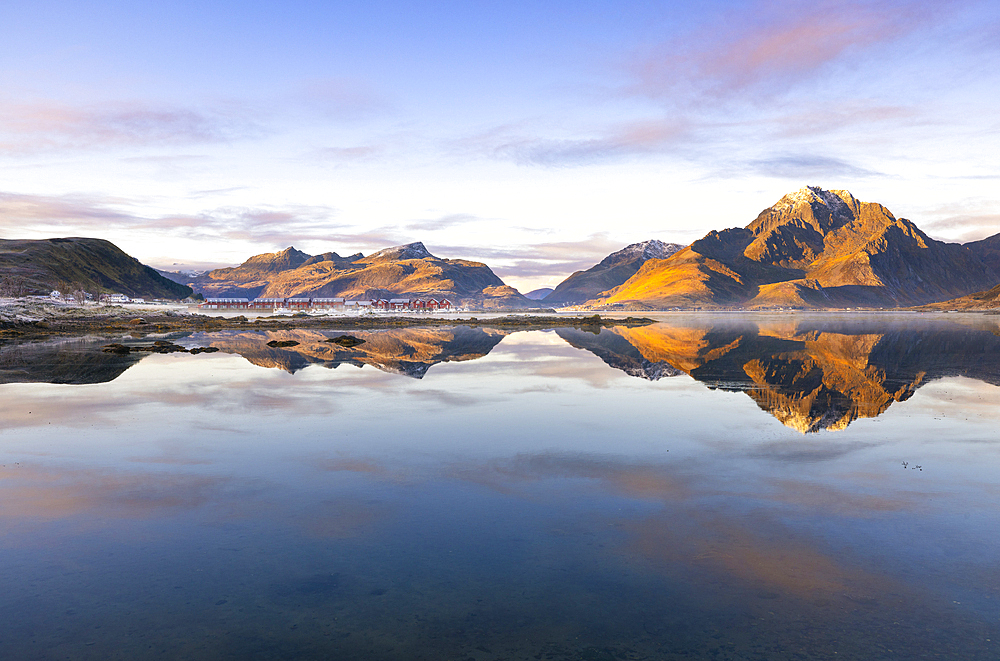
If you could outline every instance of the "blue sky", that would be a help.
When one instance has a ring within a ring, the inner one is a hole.
[[[914,221],[936,238],[963,241],[1000,233],[1000,5],[994,2],[769,2],[113,3],[46,2],[0,3],[0,237],[102,236],[156,267],[228,264],[291,245],[311,253],[368,251],[421,239],[435,255],[482,260],[522,291],[554,283],[629,243],[650,238],[686,243],[713,229],[744,225],[785,193],[809,184],[846,189]]]

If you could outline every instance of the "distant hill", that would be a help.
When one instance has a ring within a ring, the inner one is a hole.
[[[192,295],[192,288],[163,277],[159,273],[130,256],[109,241],[93,238],[55,238],[39,240],[0,240],[0,272],[5,277],[22,278],[28,293],[47,294],[54,289],[62,291],[78,287],[90,293],[99,292],[117,293],[148,298],[179,299]]]
[[[922,306],[918,309],[929,310],[989,310],[1000,309],[1000,283],[998,285],[988,290],[971,294],[946,301],[938,302]]]
[[[550,294],[553,290],[552,288],[542,288],[538,289],[535,289],[523,295],[530,300],[541,300]]]
[[[929,303],[984,290],[1000,282],[1000,274],[983,258],[989,247],[973,248],[932,240],[909,220],[896,218],[881,204],[860,202],[847,191],[808,187],[787,195],[763,212],[748,227],[712,232],[667,259],[648,260],[634,276],[620,286],[589,303],[597,307],[727,307],[765,308],[784,307],[891,307]]]
[[[651,259],[665,259],[680,250],[685,246],[654,240],[650,240],[633,244],[609,255],[598,264],[584,271],[577,271],[568,277],[543,299],[545,303],[552,305],[569,305],[582,303],[622,284],[635,274],[644,263]]]
[[[333,251],[312,257],[291,247],[280,252],[253,256],[238,267],[212,270],[188,282],[193,288],[206,296],[285,297],[341,297],[361,299],[383,297],[444,297],[456,302],[488,308],[514,307],[519,308],[538,306],[507,285],[485,264],[459,259],[443,259],[430,254],[422,243],[417,242],[382,250],[365,257],[360,253],[343,258]]]

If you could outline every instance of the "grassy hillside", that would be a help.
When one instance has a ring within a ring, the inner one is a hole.
[[[190,295],[193,291],[190,287],[169,280],[122,251],[109,241],[92,238],[56,238],[40,240],[0,240],[0,273],[7,282],[16,281],[23,286],[26,294],[47,294],[54,289],[64,291],[79,288],[91,293],[119,293],[150,298],[180,299]]]
[[[965,296],[937,303],[930,304],[922,307],[919,309],[936,310],[989,310],[1000,309],[1000,283],[998,285],[988,290],[975,293]]]

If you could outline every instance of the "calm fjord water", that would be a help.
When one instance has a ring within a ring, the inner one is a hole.
[[[677,316],[648,328],[515,332],[466,327],[355,332],[365,343],[349,349],[325,342],[335,332],[218,333],[172,337],[178,345],[219,347],[215,354],[108,354],[92,339],[0,347],[3,428],[0,432],[0,657],[14,659],[770,659],[997,659],[1000,651],[1000,336],[995,317],[964,315],[951,319],[800,316],[751,318]],[[272,339],[298,341],[286,349],[266,346]]]

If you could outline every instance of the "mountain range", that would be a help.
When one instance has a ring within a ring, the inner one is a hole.
[[[587,302],[597,308],[741,307],[749,309],[783,307],[893,307],[926,304],[989,289],[1000,281],[1000,235],[964,246],[932,240],[908,219],[897,219],[883,205],[856,200],[848,191],[807,187],[782,197],[777,203],[761,212],[747,227],[712,232],[665,259],[648,259],[632,277],[617,287]]]
[[[887,308],[931,305],[948,309],[986,309],[1000,306],[1000,234],[962,245],[933,240],[906,218],[897,218],[881,204],[858,201],[849,191],[806,187],[784,196],[745,227],[713,231],[686,247],[655,240],[632,244],[607,256],[593,267],[573,273],[552,290],[538,289],[524,296],[504,283],[485,263],[433,256],[420,241],[364,254],[342,256],[332,251],[313,256],[292,248],[251,257],[238,266],[199,273],[156,272],[105,240],[88,238],[62,238],[33,241],[0,240],[0,296],[8,290],[42,293],[71,288],[157,298],[183,298],[194,291],[210,297],[244,297],[447,298],[456,304],[485,309],[578,306],[612,310],[691,308]]]
[[[378,251],[366,257],[359,253],[345,257],[329,252],[313,256],[290,247],[280,252],[256,255],[237,267],[217,269],[192,277],[172,274],[206,297],[343,297],[351,299],[438,297],[483,308],[519,308],[538,307],[536,303],[524,297],[515,289],[508,286],[485,264],[461,259],[444,259],[432,255],[420,241]]]

